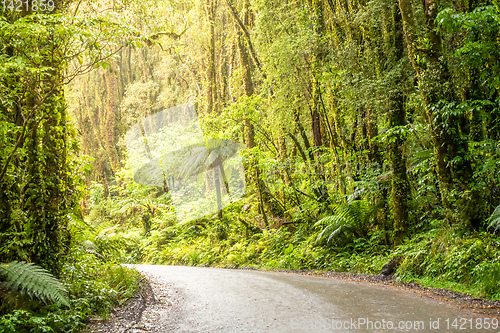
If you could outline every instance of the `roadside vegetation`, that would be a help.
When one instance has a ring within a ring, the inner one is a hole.
[[[392,279],[403,282],[418,282],[425,286],[448,289],[472,294],[477,297],[498,300],[500,296],[497,282],[500,277],[500,237],[487,231],[474,232],[458,237],[442,220],[436,219],[427,222],[426,227],[418,230],[402,244],[396,247],[388,243],[384,233],[376,228],[374,217],[366,217],[366,237],[361,237],[348,229],[357,222],[348,220],[335,227],[341,229],[328,241],[331,233],[324,235],[325,227],[319,215],[308,219],[303,216],[297,221],[280,220],[278,225],[263,230],[251,225],[256,215],[244,209],[248,204],[244,199],[224,209],[222,221],[216,214],[178,225],[173,208],[166,205],[153,216],[149,232],[145,233],[142,217],[146,210],[139,210],[134,214],[110,214],[123,205],[119,196],[112,198],[98,200],[90,207],[92,216],[98,217],[103,225],[113,226],[111,236],[123,245],[117,253],[117,259],[127,263],[163,264],[239,268],[305,270],[322,272],[327,271],[380,274],[384,265],[396,259],[396,268]],[[150,205],[163,205],[164,199],[149,198]],[[125,192],[124,197],[128,198],[139,193]],[[313,202],[309,202],[310,206],[319,209]],[[109,229],[104,229],[102,234],[109,233]]]
[[[96,155],[91,147],[108,147],[109,142],[99,142],[92,133],[91,116],[106,117],[99,91],[105,90],[112,73],[102,71],[83,81],[89,96],[75,111],[84,143],[81,150],[95,159],[83,214],[89,222],[105,230],[112,228],[125,243],[120,256],[126,262],[282,269],[331,270],[378,274],[390,261],[395,265],[394,279],[469,292],[480,297],[499,299],[500,241],[498,235],[500,204],[498,127],[499,97],[499,3],[486,1],[469,5],[437,1],[427,6],[404,0],[398,2],[368,1],[363,3],[311,1],[307,6],[298,2],[260,1],[206,1],[201,6],[187,2],[178,8],[172,3],[171,30],[181,37],[160,41],[171,53],[152,48],[123,56],[116,64],[128,74],[116,78],[118,86],[115,121],[131,125],[178,104],[195,102],[204,137],[231,140],[245,144],[242,159],[245,170],[246,194],[219,213],[181,222],[176,201],[187,177],[181,170],[197,168],[192,159],[162,160],[179,166],[163,170],[163,186],[138,184],[131,165],[141,159],[121,141],[117,150],[103,149]],[[126,137],[127,128],[99,124],[98,133],[112,133],[116,137]],[[198,179],[207,194],[216,190],[209,175]],[[195,211],[204,205],[203,201],[184,202],[183,210]],[[153,154],[160,136],[147,134],[146,138]],[[81,91],[81,83],[70,87],[73,95]],[[181,35],[181,27],[189,21],[193,25]],[[193,31],[206,31],[203,37]]]
[[[498,0],[456,1],[233,0],[51,1],[45,7],[14,10],[14,2],[6,3],[0,15],[0,297],[0,332],[68,332],[80,330],[91,316],[107,316],[110,309],[130,298],[139,287],[140,275],[120,263],[149,263],[301,270],[338,271],[378,274],[384,269],[398,281],[416,281],[429,286],[448,288],[491,299],[500,299],[500,76],[500,7]]]

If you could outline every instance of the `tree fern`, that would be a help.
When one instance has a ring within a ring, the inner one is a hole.
[[[37,298],[46,303],[53,302],[57,302],[69,306],[69,304],[65,289],[61,282],[55,278],[50,272],[32,263],[20,262],[15,261],[8,263],[0,263],[0,287],[9,290],[18,290],[22,293],[27,295],[32,298]]]
[[[494,228],[494,232],[498,232],[496,231],[500,230],[500,205],[498,206],[497,206],[492,214],[488,219],[487,221],[488,223],[488,228]]]

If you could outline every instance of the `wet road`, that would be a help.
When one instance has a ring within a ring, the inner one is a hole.
[[[393,287],[346,281],[333,278],[307,276],[283,273],[194,267],[170,266],[136,265],[137,269],[155,279],[157,283],[165,283],[172,287],[170,292],[182,300],[176,310],[158,321],[158,327],[164,332],[419,332],[499,332],[500,328],[485,330],[485,318],[474,315],[470,311],[461,310],[449,304],[442,304],[435,300]]]

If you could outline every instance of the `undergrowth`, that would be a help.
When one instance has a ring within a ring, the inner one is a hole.
[[[94,237],[95,249],[122,262],[131,263],[170,264],[239,268],[244,267],[268,270],[279,269],[349,272],[371,274],[380,274],[383,266],[396,258],[400,261],[393,278],[397,281],[416,281],[426,286],[445,288],[468,293],[478,297],[500,300],[500,292],[497,282],[500,278],[500,238],[493,233],[485,231],[459,235],[444,224],[440,210],[430,210],[422,215],[417,215],[417,210],[423,208],[415,203],[410,218],[408,236],[401,245],[394,247],[391,243],[392,235],[387,226],[387,216],[383,201],[372,205],[363,193],[354,192],[345,202],[340,198],[329,206],[307,201],[287,212],[289,218],[273,218],[265,228],[255,202],[251,197],[236,202],[224,209],[222,220],[215,215],[183,223],[178,223],[168,195],[160,193],[153,188],[142,188],[131,182],[126,182],[118,196],[106,198],[96,195],[90,207],[89,222],[103,226]],[[146,226],[142,222],[146,216],[150,224]]]
[[[136,270],[127,268],[113,262],[104,262],[97,257],[81,249],[75,249],[65,263],[61,274],[60,280],[68,292],[69,306],[65,306],[61,304],[51,304],[47,305],[19,294],[14,296],[9,304],[3,304],[3,310],[0,306],[0,332],[5,333],[34,332],[77,332],[84,328],[89,317],[95,315],[105,317],[109,314],[110,310],[132,296],[138,289],[141,276]]]
[[[440,229],[417,235],[410,241],[396,249],[392,255],[404,258],[396,274],[396,278],[406,281],[415,280],[425,285],[442,288],[447,288],[463,292],[469,292],[476,296],[497,300],[500,299],[500,289],[498,283],[500,279],[500,238],[484,232],[464,237],[458,237],[442,229]]]
[[[187,225],[176,225],[152,232],[150,237],[142,240],[143,252],[140,260],[145,263],[224,267],[248,267],[267,270],[277,269],[335,271],[374,274],[380,274],[382,267],[394,258],[400,258],[400,264],[394,276],[395,280],[405,282],[416,281],[426,286],[451,289],[457,291],[470,293],[478,297],[493,299],[500,299],[500,291],[498,284],[500,277],[500,238],[485,232],[459,237],[449,230],[437,229],[418,234],[393,250],[384,244],[381,237],[377,233],[373,233],[370,238],[357,238],[352,243],[341,245],[317,243],[318,232],[312,224],[299,224],[291,228],[284,227],[257,232],[250,235],[245,234],[246,230],[234,223],[217,223],[208,219]]]

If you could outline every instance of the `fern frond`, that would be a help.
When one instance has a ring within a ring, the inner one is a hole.
[[[97,257],[102,260],[102,261],[107,262],[106,258],[104,256],[97,252],[91,249],[85,249],[86,253],[91,254]]]
[[[329,242],[345,229],[350,229],[353,223],[353,217],[350,213],[348,205],[341,205],[334,210],[334,214],[321,219],[315,223],[315,226],[320,225],[326,224],[326,226],[317,238],[316,242],[323,240],[328,234],[327,242]]]
[[[18,290],[32,298],[37,298],[46,303],[53,302],[57,302],[69,306],[69,304],[65,289],[61,282],[55,278],[50,272],[32,263],[20,262],[14,261],[9,263],[0,263],[0,275],[4,281],[0,281],[0,286],[10,290]]]
[[[94,244],[97,245],[97,249],[92,249],[101,254],[105,255],[109,255],[119,253],[127,244],[127,239],[120,235],[115,233],[116,226],[103,230],[99,235],[94,238]]]
[[[84,249],[87,250],[87,249],[96,251],[97,249],[98,251],[98,246],[96,244],[89,240],[86,240],[81,243]]]
[[[500,205],[498,206],[497,206],[492,214],[488,219],[487,221],[488,223],[488,228],[494,228],[494,232],[498,232],[496,231],[500,230]]]
[[[360,200],[365,195],[367,191],[365,187],[359,187],[361,188],[356,188],[350,196],[348,197],[347,202],[351,202],[356,200]]]
[[[328,243],[342,234],[349,237],[364,237],[366,234],[369,222],[374,213],[382,206],[379,205],[371,206],[367,200],[362,199],[360,200],[351,200],[335,208],[332,215],[323,218],[315,223],[315,226],[327,224],[326,226],[316,239],[316,243],[327,238]]]

